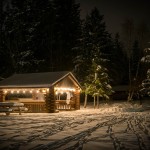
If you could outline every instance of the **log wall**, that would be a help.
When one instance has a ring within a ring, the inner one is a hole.
[[[6,101],[5,100],[5,96],[3,91],[1,89],[0,92],[0,102]]]
[[[80,92],[78,88],[76,88],[75,95],[75,109],[78,110],[80,109]]]
[[[46,95],[46,109],[48,113],[52,113],[56,112],[56,108],[54,96],[54,87],[50,87],[52,88],[49,88],[49,91]]]

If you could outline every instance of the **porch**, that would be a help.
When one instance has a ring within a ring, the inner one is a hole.
[[[40,100],[34,101],[36,100],[25,99],[27,100],[7,100],[4,102],[17,102],[22,103],[24,104],[24,108],[25,107],[29,110],[27,111],[25,112],[32,113],[43,113],[47,112],[46,108],[46,104],[44,100]],[[70,101],[70,102],[71,103],[67,104],[66,100],[55,100],[55,109],[58,110],[66,110],[64,111],[69,110],[67,111],[71,110],[75,110],[75,103],[74,101]]]

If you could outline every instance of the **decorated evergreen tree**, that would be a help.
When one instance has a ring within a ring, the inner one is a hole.
[[[94,109],[96,105],[96,97],[97,99],[97,108],[99,108],[99,99],[100,97],[106,100],[106,101],[109,100],[110,97],[109,97],[112,93],[113,92],[112,88],[109,83],[109,77],[107,73],[107,69],[96,63],[96,59],[95,61],[93,58],[91,68],[91,72],[86,78],[86,83],[84,85],[85,91],[84,89],[85,95],[85,100],[84,107],[86,107],[87,101],[87,95],[92,95],[90,96],[94,97]]]

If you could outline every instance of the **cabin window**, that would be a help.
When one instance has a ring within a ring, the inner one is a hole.
[[[16,94],[18,93],[8,93],[7,95],[6,93],[5,100],[19,100],[21,98],[32,98],[32,94],[28,93],[24,94],[25,93]]]
[[[70,92],[60,92],[59,94],[59,92],[55,94],[55,99],[58,100],[71,100],[73,97],[73,92],[69,91]]]

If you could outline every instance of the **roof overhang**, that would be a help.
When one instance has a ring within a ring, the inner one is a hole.
[[[66,73],[64,76],[63,76],[54,82],[53,83],[39,84],[33,84],[35,83],[31,84],[20,84],[16,85],[18,84],[12,84],[2,85],[1,84],[0,89],[8,89],[17,88],[15,89],[20,88],[49,88],[53,86],[55,86],[65,78],[67,77],[71,78],[69,79],[72,80],[73,83],[81,90],[82,89],[81,86],[75,77],[71,72]]]
[[[53,85],[46,84],[42,84],[44,85],[13,85],[1,86],[0,89],[4,89],[9,88],[7,89],[12,88],[49,88]]]

